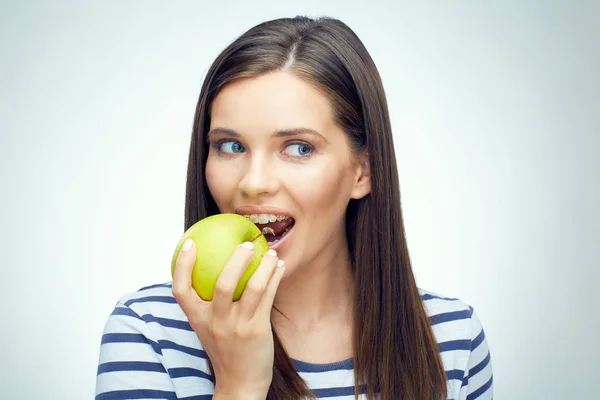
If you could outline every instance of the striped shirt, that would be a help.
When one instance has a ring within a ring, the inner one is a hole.
[[[96,384],[96,400],[153,399],[207,400],[212,398],[214,387],[207,362],[207,356],[198,338],[172,294],[171,282],[141,289],[120,299],[106,324],[101,342]],[[422,289],[420,292],[432,325],[447,376],[448,398],[452,400],[492,399],[493,383],[490,355],[483,328],[472,307],[459,300],[442,297]],[[354,400],[353,364],[352,359],[330,364],[313,364],[293,360],[298,372],[318,398],[332,400]]]

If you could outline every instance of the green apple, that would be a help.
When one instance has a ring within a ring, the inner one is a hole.
[[[233,301],[239,300],[248,281],[259,265],[263,256],[269,249],[268,242],[258,227],[247,218],[237,214],[225,213],[207,217],[197,222],[186,231],[180,240],[173,255],[171,269],[172,277],[174,274],[176,261],[184,242],[189,238],[195,241],[196,247],[196,259],[192,274],[192,286],[201,298],[206,301],[212,301],[216,282],[227,261],[233,253],[237,246],[247,241],[254,243],[254,256],[240,280],[234,293]]]

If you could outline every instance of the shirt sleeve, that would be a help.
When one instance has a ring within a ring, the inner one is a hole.
[[[152,340],[150,329],[144,320],[130,308],[119,302],[106,323],[101,342],[98,368],[97,372],[95,400],[155,399],[177,399],[174,386],[162,361],[162,352],[157,342]]]
[[[493,377],[491,357],[484,330],[480,321],[473,309],[474,308],[470,308],[471,314],[471,336],[470,355],[466,366],[461,389],[460,388],[459,400],[489,400],[493,399]]]

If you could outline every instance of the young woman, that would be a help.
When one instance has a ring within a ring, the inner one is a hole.
[[[316,398],[341,399],[492,399],[492,374],[490,356],[482,327],[472,308],[459,300],[446,298],[416,288],[405,237],[392,135],[383,87],[375,65],[358,37],[342,22],[332,19],[297,18],[270,21],[252,28],[224,50],[210,67],[199,97],[189,155],[185,212],[185,230],[202,218],[219,213],[239,213],[262,225],[268,220],[271,251],[263,259],[238,302],[232,302],[233,289],[254,252],[249,242],[236,249],[219,278],[212,301],[201,301],[191,286],[191,272],[198,243],[189,242],[178,256],[173,282],[145,288],[120,300],[107,323],[102,341],[95,399],[293,399]]]

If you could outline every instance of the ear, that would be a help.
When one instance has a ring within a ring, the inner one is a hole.
[[[371,179],[370,166],[369,162],[368,153],[364,153],[366,154],[361,155],[357,162],[356,168],[355,181],[354,187],[351,193],[351,198],[355,199],[359,199],[365,196],[371,192]]]

